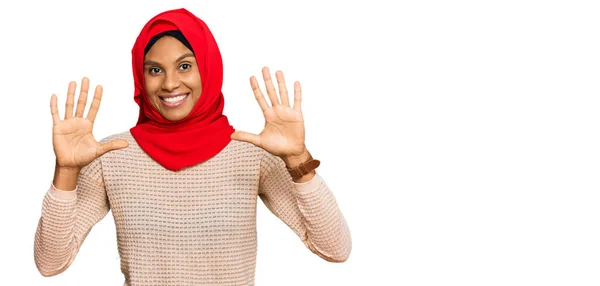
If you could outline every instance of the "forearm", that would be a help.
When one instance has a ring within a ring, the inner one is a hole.
[[[333,195],[324,181],[316,171],[306,175],[302,179],[291,182],[290,175],[286,169],[286,165],[291,167],[306,161],[308,157],[284,158],[278,158],[266,153],[261,162],[261,176],[259,193],[266,206],[296,232],[307,248],[327,261],[340,262],[347,260],[351,250],[351,244],[350,231]]]
[[[351,249],[351,238],[349,229],[345,220],[338,206],[335,198],[325,183],[320,176],[316,175],[313,179],[305,183],[295,184],[298,207],[303,216],[304,226],[306,230],[305,244],[314,252],[323,258],[329,261],[342,262],[348,259]]]
[[[74,231],[76,220],[75,216],[77,199],[75,191],[71,192],[61,191],[51,188],[43,199],[42,214],[38,222],[38,226],[36,231],[34,245],[34,256],[36,265],[41,274],[45,276],[50,276],[58,274],[66,269],[72,260],[74,249],[78,246],[74,241],[75,234]]]

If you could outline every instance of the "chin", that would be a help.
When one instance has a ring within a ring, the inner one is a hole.
[[[162,114],[165,119],[172,121],[177,121],[183,119],[189,115],[189,112],[171,112],[173,113],[166,114]]]

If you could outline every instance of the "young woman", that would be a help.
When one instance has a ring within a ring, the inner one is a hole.
[[[222,92],[222,59],[216,42],[205,23],[185,9],[165,11],[151,19],[140,32],[132,51],[135,88],[134,98],[141,109],[136,127],[96,142],[92,134],[93,124],[100,105],[102,88],[97,86],[88,114],[84,117],[90,80],[83,78],[79,98],[75,103],[76,82],[69,84],[64,120],[59,118],[56,95],[51,96],[51,111],[53,118],[53,142],[56,161],[54,180],[43,200],[42,212],[35,237],[35,263],[43,276],[58,275],[70,266],[91,228],[111,210],[115,220],[122,272],[127,285],[253,285],[257,251],[256,228],[256,205],[258,196],[271,211],[291,228],[311,251],[328,261],[343,262],[348,258],[351,248],[350,232],[333,195],[323,180],[315,171],[320,161],[314,160],[305,146],[300,83],[294,83],[294,102],[290,103],[282,72],[276,72],[279,92],[278,97],[268,68],[262,69],[270,105],[265,99],[254,76],[249,81],[266,121],[264,130],[257,135],[235,130],[223,114],[224,100]]]

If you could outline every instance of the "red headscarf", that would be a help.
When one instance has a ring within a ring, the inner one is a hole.
[[[134,99],[140,107],[139,119],[136,126],[131,129],[131,133],[141,148],[151,157],[165,168],[174,171],[203,162],[217,154],[231,142],[230,136],[235,130],[229,123],[226,116],[222,114],[224,107],[224,98],[221,91],[223,79],[223,66],[220,52],[212,33],[203,21],[185,9],[177,9],[163,12],[157,15],[146,24],[140,33],[132,50],[133,71],[135,87]],[[179,30],[189,42],[195,55],[202,82],[202,93],[191,113],[185,118],[178,121],[171,121],[164,118],[149,101],[144,82],[144,49],[152,37],[158,34],[170,30]]]

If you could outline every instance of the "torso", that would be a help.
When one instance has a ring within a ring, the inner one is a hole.
[[[175,172],[165,169],[141,150],[129,132],[113,135],[106,139],[124,139],[130,142],[128,148],[107,153],[101,159],[103,179],[117,230],[118,246],[121,259],[121,269],[126,278],[126,285],[253,285],[257,246],[256,237],[256,207],[261,158],[264,154],[263,150],[249,143],[233,141],[216,156],[200,164]]]

